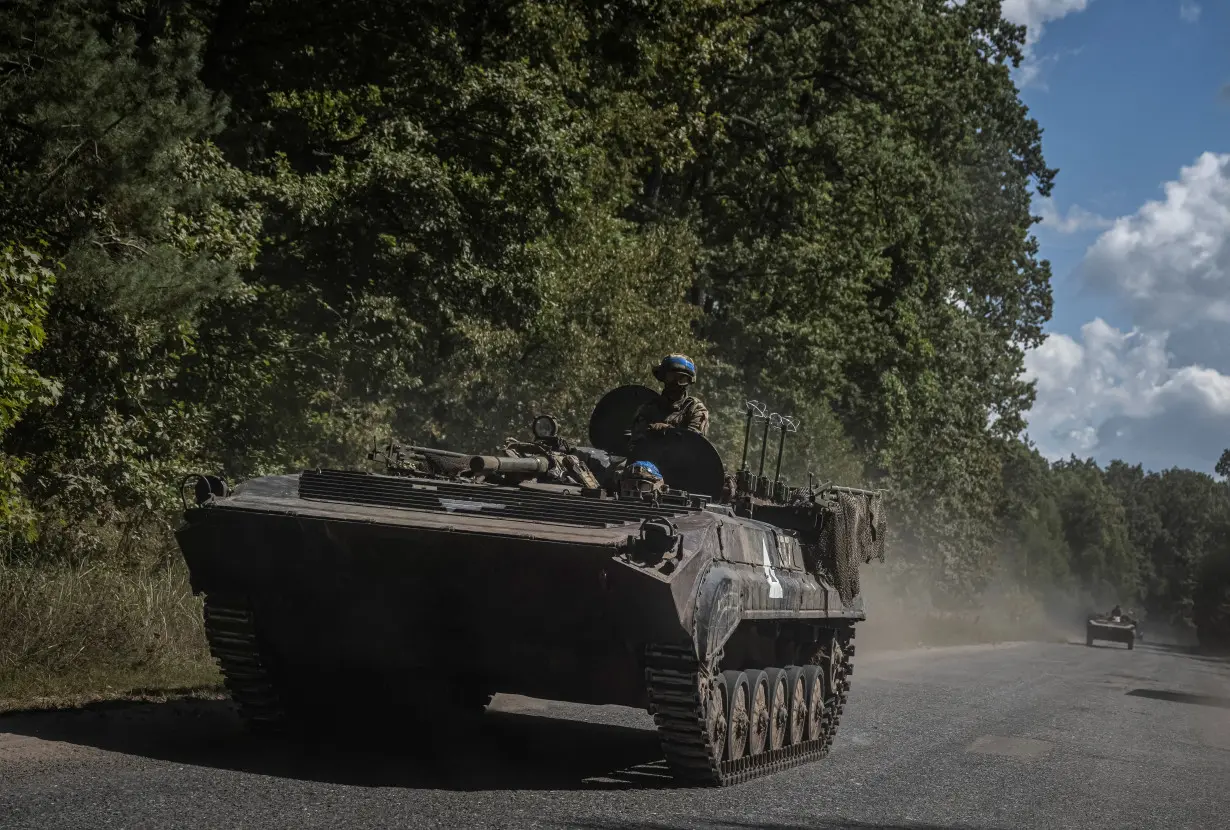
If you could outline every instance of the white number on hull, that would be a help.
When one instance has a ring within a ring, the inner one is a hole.
[[[777,599],[783,598],[783,590],[781,585],[772,566],[769,553],[767,549],[767,540],[762,536],[762,542],[763,564],[765,576],[769,583],[769,594],[770,598]]]

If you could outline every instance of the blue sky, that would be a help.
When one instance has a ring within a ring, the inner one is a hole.
[[[1092,456],[1104,462],[1116,457],[1154,469],[1178,465],[1211,471],[1221,449],[1230,445],[1230,94],[1230,0],[1004,0],[1004,16],[1030,27],[1027,65],[1017,74],[1023,99],[1044,130],[1043,148],[1049,165],[1061,169],[1050,201],[1035,200],[1035,211],[1046,219],[1036,230],[1044,256],[1052,262],[1055,308],[1048,342],[1026,360],[1030,374],[1038,380],[1038,401],[1030,420],[1029,436],[1048,457]]]
[[[1112,218],[1134,212],[1145,201],[1162,197],[1161,185],[1207,150],[1230,152],[1230,101],[1221,97],[1221,87],[1230,82],[1230,2],[1207,3],[1194,23],[1180,18],[1181,3],[1168,0],[1095,0],[1084,10],[1048,24],[1036,49],[1041,57],[1040,76],[1022,89],[1022,97],[1044,129],[1044,151],[1050,166],[1061,168],[1052,197],[1061,213],[1074,204],[1099,216]],[[1072,334],[1096,314],[1130,325],[1131,321],[1106,309],[1105,301],[1080,296],[1071,274],[1098,231],[1063,234],[1041,227],[1038,232],[1044,255],[1053,263],[1056,306],[1052,329]]]

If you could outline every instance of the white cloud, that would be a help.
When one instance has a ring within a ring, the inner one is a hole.
[[[1213,369],[1193,365],[1177,367],[1172,364],[1165,333],[1123,332],[1098,318],[1082,327],[1080,339],[1056,334],[1026,357],[1026,376],[1036,382],[1038,400],[1030,414],[1028,434],[1042,453],[1051,458],[1094,456],[1104,462],[1118,457],[1156,469],[1177,465],[1210,470],[1224,447],[1230,444],[1225,425],[1230,422],[1230,377]]]
[[[1202,9],[1198,4],[1189,0],[1183,0],[1180,5],[1179,15],[1182,20],[1186,22],[1193,23],[1199,20]]]
[[[1045,23],[1061,18],[1073,12],[1083,11],[1087,7],[1089,0],[1004,0],[1001,4],[1001,12],[1004,17],[1016,25],[1025,25],[1027,29],[1027,40],[1031,43],[1037,42]]]
[[[1034,48],[1040,39],[1047,23],[1084,10],[1091,0],[1002,0],[1001,9],[1002,16],[1013,24],[1026,26],[1026,43],[1024,49],[1024,58],[1018,72],[1018,82],[1021,87],[1038,84],[1044,63],[1056,60],[1056,56],[1038,57]]]
[[[1082,327],[1079,338],[1055,334],[1026,357],[1026,374],[1037,383],[1037,401],[1029,417],[1029,435],[1049,457],[1093,456],[1104,462],[1116,457],[1156,469],[1177,465],[1210,471],[1222,449],[1230,445],[1230,155],[1204,154],[1164,187],[1165,199],[1146,203],[1132,215],[1119,218],[1089,247],[1080,270],[1086,285],[1121,302],[1137,327],[1125,332],[1096,319]],[[1065,217],[1052,211],[1052,221],[1060,225],[1074,217],[1071,207]]]
[[[1081,267],[1083,279],[1091,286],[1125,301],[1138,325],[1161,329],[1206,322],[1230,324],[1230,154],[1203,153],[1192,166],[1182,168],[1178,180],[1166,183],[1164,201],[1149,201],[1133,215],[1119,218],[1090,248]]]
[[[1107,228],[1113,226],[1113,221],[1091,212],[1077,205],[1070,205],[1066,213],[1059,213],[1052,197],[1039,197],[1036,201],[1038,213],[1041,219],[1041,225],[1052,229],[1064,234],[1068,234],[1091,229]]]

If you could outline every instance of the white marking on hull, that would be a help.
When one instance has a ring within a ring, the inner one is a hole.
[[[440,497],[439,502],[444,509],[449,512],[480,512],[486,510],[503,510],[506,505],[495,503],[479,502],[473,501]]]
[[[769,554],[767,548],[767,540],[762,536],[762,542],[763,564],[765,576],[769,583],[769,596],[773,599],[780,599],[784,596],[782,587],[772,566]]]

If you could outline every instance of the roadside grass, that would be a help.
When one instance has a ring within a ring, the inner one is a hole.
[[[179,557],[152,556],[120,563],[105,562],[77,565],[58,562],[21,563],[0,556],[0,712],[22,709],[63,707],[110,699],[161,699],[167,696],[221,696],[221,678],[211,658],[204,636],[201,601],[191,594],[185,567]]]

